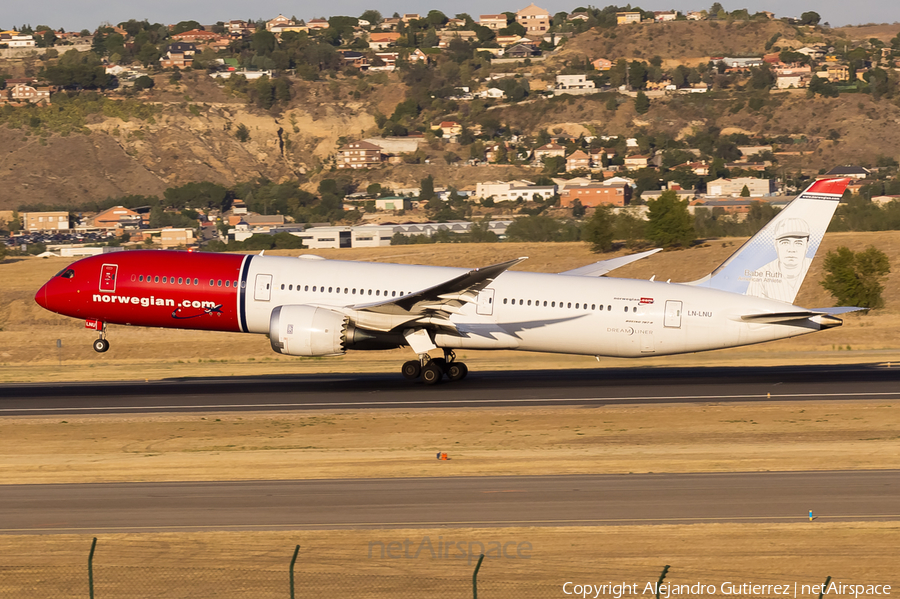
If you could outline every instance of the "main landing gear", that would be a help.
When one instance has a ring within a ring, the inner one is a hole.
[[[453,351],[444,349],[444,358],[432,358],[428,353],[420,354],[418,360],[411,360],[404,363],[401,370],[404,377],[409,380],[422,379],[425,384],[432,385],[437,384],[445,376],[451,381],[461,380],[467,376],[469,370],[464,363],[456,361],[456,357]]]

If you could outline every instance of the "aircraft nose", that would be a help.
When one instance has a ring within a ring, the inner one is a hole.
[[[48,304],[48,286],[51,284],[48,282],[41,287],[36,294],[34,300],[35,298],[36,303],[45,309],[51,310]]]

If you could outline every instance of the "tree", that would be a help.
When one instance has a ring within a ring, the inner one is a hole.
[[[382,20],[382,15],[378,10],[370,9],[363,12],[359,19],[363,20],[368,21],[373,27],[379,25]]]
[[[242,144],[250,140],[250,135],[248,127],[245,124],[241,123],[237,127],[235,133],[236,140],[237,138]]]
[[[740,193],[740,197],[750,197],[750,191],[747,185],[745,184],[742,189]]]
[[[689,246],[696,236],[691,216],[687,209],[688,200],[680,201],[673,190],[667,190],[662,193],[658,199],[647,201],[648,209],[647,237],[655,246],[666,247],[684,247]]]
[[[582,232],[582,238],[591,244],[591,251],[597,253],[607,252],[612,249],[615,232],[615,217],[612,211],[612,207],[608,205],[603,205],[597,207],[591,219],[585,223]]]
[[[635,110],[639,114],[645,114],[649,111],[650,105],[650,101],[647,95],[643,91],[639,91],[634,101]]]
[[[434,181],[433,176],[430,175],[420,181],[419,202],[427,202],[433,200],[436,196],[434,189]]]
[[[145,89],[149,89],[153,88],[155,84],[154,80],[150,77],[146,75],[142,75],[136,79],[133,86],[135,90],[140,91]]]
[[[882,280],[890,271],[889,259],[885,253],[871,246],[864,251],[855,252],[844,246],[839,246],[836,251],[829,251],[826,255],[824,263],[825,277],[820,283],[836,300],[836,305],[854,306],[874,309],[884,306],[882,295],[884,288]]]
[[[817,12],[813,11],[808,11],[801,14],[800,23],[804,25],[818,25],[821,20],[820,16]]]

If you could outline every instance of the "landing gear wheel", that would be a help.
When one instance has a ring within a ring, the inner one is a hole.
[[[109,349],[110,343],[105,339],[99,338],[93,342],[93,348],[96,352],[101,353],[105,352]]]
[[[415,380],[422,374],[422,368],[420,362],[417,360],[412,360],[404,363],[401,369],[402,375],[409,380]]]
[[[464,379],[468,373],[468,368],[463,362],[452,362],[447,366],[446,371],[448,377],[450,381],[456,381]]]
[[[434,363],[436,361],[430,361],[422,370],[421,375],[424,382],[429,385],[437,384],[443,378],[443,369]]]

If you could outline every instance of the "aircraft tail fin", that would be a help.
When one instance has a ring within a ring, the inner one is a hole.
[[[849,178],[818,179],[784,208],[780,213],[709,275],[690,284],[789,303],[793,303],[840,200],[849,182]]]

